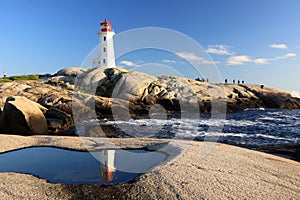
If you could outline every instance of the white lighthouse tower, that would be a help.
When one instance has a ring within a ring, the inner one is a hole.
[[[115,63],[114,46],[113,39],[113,35],[115,34],[112,28],[112,24],[106,19],[105,18],[104,22],[100,23],[100,32],[96,33],[99,35],[100,39],[98,58],[94,61],[94,67],[101,67],[112,68],[116,67]]]

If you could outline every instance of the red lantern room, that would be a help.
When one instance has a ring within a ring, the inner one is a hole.
[[[100,24],[100,28],[101,32],[112,32],[112,25],[106,18],[105,21],[101,23]]]

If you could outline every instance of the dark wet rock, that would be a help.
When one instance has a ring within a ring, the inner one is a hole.
[[[284,145],[276,145],[258,146],[253,146],[252,148],[256,150],[262,151],[268,153],[281,156],[298,161],[300,162],[300,145],[298,144],[286,144]]]
[[[64,102],[64,98],[58,95],[52,94],[39,98],[37,102],[42,105],[48,108],[56,104],[60,104],[60,103]]]
[[[65,112],[54,107],[49,108],[45,114],[47,121],[49,134],[58,134],[59,132],[66,131],[73,127],[74,125],[73,119],[71,115]],[[75,134],[76,133],[72,134],[75,135]]]
[[[300,146],[298,146],[298,147],[295,151],[294,156],[296,159],[296,160],[300,162]]]
[[[95,137],[112,138],[128,138],[129,136],[121,131],[120,129],[115,126],[111,125],[97,125],[95,126],[86,126],[84,132],[84,136],[89,137]]]

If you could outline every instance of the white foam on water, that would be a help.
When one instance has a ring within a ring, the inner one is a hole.
[[[256,134],[255,133],[256,137],[260,137],[276,140],[282,140],[294,142],[299,140],[300,138],[286,138],[272,135],[260,134]]]
[[[292,113],[285,111],[258,111],[259,113],[256,119],[251,116],[254,114],[255,111],[249,111],[249,115],[252,119],[252,121],[247,119],[247,115],[242,114],[238,119],[199,119],[195,117],[179,119],[177,118],[167,119],[132,119],[125,121],[91,120],[93,121],[82,122],[81,126],[111,125],[116,127],[120,130],[134,137],[158,137],[163,134],[163,137],[168,137],[186,139],[193,139],[196,137],[222,137],[222,139],[226,139],[226,137],[234,137],[229,139],[233,141],[236,136],[238,141],[240,137],[246,143],[259,142],[259,140],[266,142],[278,141],[295,143],[300,141],[300,131],[297,129],[300,124],[299,115],[297,112]],[[275,132],[280,136],[267,134],[263,134],[268,129],[273,130],[279,130]],[[224,125],[226,128],[226,133],[221,132]],[[299,137],[293,135],[297,135],[299,131]],[[232,127],[233,132],[229,131]],[[292,133],[289,135],[288,130]]]

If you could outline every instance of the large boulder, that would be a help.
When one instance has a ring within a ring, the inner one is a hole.
[[[84,90],[90,93],[96,93],[96,91],[102,95],[106,93],[108,94],[103,96],[108,96],[109,93],[122,74],[127,74],[128,70],[121,68],[103,68],[99,67],[101,68],[94,68],[90,69],[84,73],[81,74],[76,77],[76,88],[82,90]]]
[[[72,68],[67,68],[59,70],[55,75],[56,76],[77,76],[77,75],[87,71],[89,69],[76,67],[70,67]]]
[[[18,96],[12,96],[8,97],[5,103],[3,111],[0,118],[0,130],[2,133],[17,134],[26,135],[47,134],[48,132],[47,123],[45,118],[44,113],[47,109],[39,104],[28,99],[24,97]]]
[[[45,77],[47,81],[47,84],[54,85],[54,86],[67,87],[68,89],[68,85],[65,84],[67,83],[71,84],[73,85],[76,79],[76,76],[86,72],[89,69],[76,67],[70,67],[72,68],[67,68],[59,70],[57,73],[52,76],[48,77]]]
[[[52,77],[48,80],[48,84],[49,83],[52,85],[60,85],[62,83],[67,83],[67,82],[71,84],[74,84],[76,77],[77,76],[54,76]]]
[[[134,71],[130,71],[127,73],[123,74],[115,85],[114,88],[113,94],[115,98],[117,98],[127,100],[134,102],[141,99],[145,96],[145,92],[151,83],[157,80],[157,78],[153,76],[146,74],[142,72]]]

